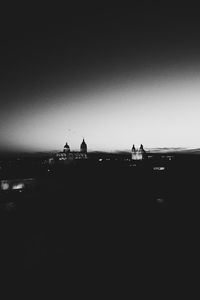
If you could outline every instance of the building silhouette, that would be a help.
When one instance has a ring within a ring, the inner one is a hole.
[[[136,158],[136,150],[134,144],[133,144],[131,152],[131,156],[132,160],[135,160]]]
[[[61,151],[55,154],[55,156],[49,159],[49,164],[61,163],[62,164],[68,164],[76,160],[84,160],[88,158],[87,155],[87,143],[86,145],[84,138],[80,146],[80,151],[71,151],[69,146],[67,142],[66,143],[64,146],[63,151]]]
[[[69,153],[70,152],[70,148],[67,142],[66,143],[63,150],[64,153]]]
[[[87,154],[87,143],[86,145],[84,138],[80,146],[80,152],[86,154]]]
[[[147,158],[147,155],[145,150],[144,149],[142,144],[141,144],[139,149],[136,149],[134,145],[133,146],[131,152],[131,156],[132,160],[143,160]]]

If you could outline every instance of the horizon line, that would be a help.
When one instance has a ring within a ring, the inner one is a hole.
[[[147,151],[151,151],[152,153],[157,152],[163,153],[166,152],[181,152],[199,151],[200,153],[200,148],[174,147],[145,147],[143,148]],[[0,155],[19,154],[41,154],[57,152],[62,152],[62,150],[58,149],[53,149],[51,150],[17,150],[1,151],[0,149]],[[123,152],[127,153],[131,153],[131,149],[122,149],[110,150],[112,149],[104,150],[93,149],[86,151],[89,153],[96,153],[94,152],[103,153],[123,153]],[[71,150],[71,152],[79,152],[79,150],[78,150],[74,149],[76,150]]]

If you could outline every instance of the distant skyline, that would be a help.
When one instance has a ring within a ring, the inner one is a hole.
[[[72,149],[77,151],[84,136],[88,146],[88,151],[123,151],[131,148],[134,143],[138,148],[141,143],[146,148],[168,147],[199,148],[200,144],[200,66],[200,22],[195,7],[162,5],[155,1],[142,1],[131,9],[120,7],[79,8],[69,7],[63,11],[62,8],[53,7],[46,11],[29,9],[26,13],[13,15],[5,14],[5,22],[1,20],[3,30],[0,57],[1,66],[0,71],[1,82],[0,97],[0,151],[50,151],[62,148],[67,141]]]

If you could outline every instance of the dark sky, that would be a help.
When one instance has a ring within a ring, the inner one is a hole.
[[[129,147],[135,140],[139,143],[141,137],[148,146],[172,146],[178,143],[183,146],[195,146],[200,142],[189,136],[194,127],[184,134],[185,126],[184,119],[192,119],[193,110],[186,116],[187,106],[191,99],[195,114],[199,108],[197,104],[199,79],[200,21],[198,9],[190,4],[177,4],[166,1],[133,1],[132,6],[100,4],[95,6],[77,5],[67,5],[51,4],[38,6],[34,3],[23,6],[15,5],[2,9],[3,16],[1,20],[0,78],[1,82],[0,93],[1,110],[0,115],[0,149],[57,149],[64,144],[69,131],[75,134],[68,137],[74,147],[79,147],[78,142],[84,136],[88,139],[93,148],[112,149]],[[147,130],[151,122],[153,127],[151,132],[156,131],[160,119],[156,119],[161,113],[165,121],[163,125],[164,134],[158,132],[147,139],[144,121],[148,119]],[[167,133],[168,123],[171,113],[175,123],[170,123],[170,130],[177,126],[175,119],[179,118],[178,129],[170,139]],[[194,94],[192,100],[190,94],[180,103],[182,85],[190,91],[194,88]],[[132,119],[143,122],[143,128],[137,128]],[[160,104],[153,97],[162,96]],[[180,104],[183,112],[182,116],[178,114]],[[147,108],[145,105],[146,101],[150,101]],[[147,116],[150,107],[152,114]],[[166,112],[171,106],[173,111]],[[179,85],[174,87],[174,81]],[[122,93],[124,98],[118,97]],[[192,125],[199,126],[198,122]],[[125,124],[128,115],[128,123]],[[106,131],[102,126],[106,126]]]
[[[126,69],[129,62],[134,62],[139,68],[148,61],[160,63],[159,59],[167,62],[170,58],[175,59],[186,56],[188,52],[199,46],[199,16],[198,11],[182,4],[180,7],[168,4],[158,5],[159,1],[136,1],[137,4],[127,7],[120,6],[114,7],[101,5],[93,7],[59,6],[44,7],[22,7],[7,13],[2,21],[1,30],[1,58],[2,62],[1,73],[6,86],[17,85],[19,89],[21,85],[37,80],[40,85],[39,78],[49,86],[49,79],[56,85],[62,79],[63,73],[69,77],[77,80],[77,72],[82,79],[83,73],[86,81],[88,76],[104,75],[115,70],[118,64],[120,69],[124,64]]]

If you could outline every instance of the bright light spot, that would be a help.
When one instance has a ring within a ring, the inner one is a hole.
[[[13,190],[22,189],[24,188],[24,183],[17,183],[19,184],[14,184],[12,187]]]
[[[137,152],[132,154],[132,159],[135,160],[142,160],[143,158],[142,153]]]
[[[1,185],[1,189],[4,190],[8,190],[9,189],[9,185],[8,182],[4,181],[2,181]]]
[[[99,161],[102,161],[104,159],[100,158]]]
[[[161,170],[165,170],[165,167],[154,167],[153,170],[157,170],[160,171]]]

